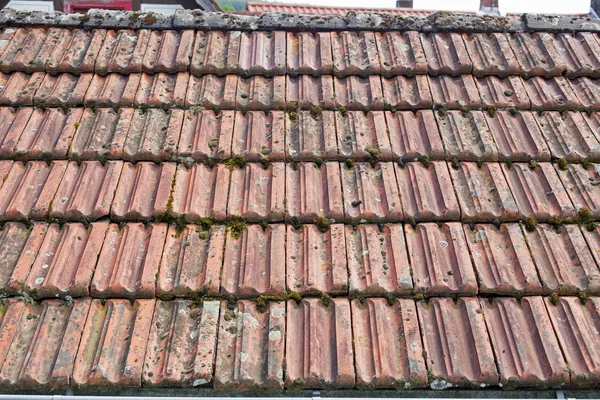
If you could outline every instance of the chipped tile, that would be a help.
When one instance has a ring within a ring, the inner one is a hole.
[[[498,149],[500,161],[528,161],[532,160],[543,161],[550,161],[551,157],[550,151],[533,113],[525,111],[512,112],[505,110],[500,110],[495,112],[493,118],[488,114],[485,115],[488,126]]]
[[[392,152],[385,116],[383,111],[377,111],[365,113],[361,111],[349,111],[345,113],[335,111],[335,126],[337,134],[340,158],[344,159],[371,160],[395,160],[398,155]]]
[[[342,77],[350,75],[357,75],[366,76],[379,74],[381,69],[376,42],[375,32],[365,31],[348,31],[336,32],[330,32],[331,38],[334,73],[337,77]]]
[[[199,110],[195,112],[186,109],[178,144],[178,149],[177,154],[178,158],[190,157],[195,161],[204,161],[228,159],[231,158],[231,150],[235,113],[234,111],[224,111],[216,113],[209,110]]]
[[[510,34],[497,32],[486,34],[485,33],[461,34],[469,56],[473,64],[473,74],[478,77],[488,75],[502,76],[517,75],[521,72],[519,64],[510,46],[509,38]]]
[[[331,41],[331,32],[287,32],[287,72],[291,75],[310,75],[317,76],[333,73],[333,59]]]
[[[434,75],[440,75],[445,74],[455,76],[463,74],[471,74],[473,67],[470,58],[460,33],[421,33],[420,36],[429,69],[429,74]]]
[[[335,100],[338,106],[345,107],[349,110],[355,110],[374,111],[383,110],[384,106],[384,96],[380,77],[376,75],[372,75],[367,77],[351,76],[343,78],[334,77]]]
[[[393,111],[400,110],[430,109],[433,105],[429,82],[426,76],[422,75],[418,75],[412,78],[408,78],[403,76],[398,76],[389,79],[383,78],[381,79],[383,91],[383,100],[385,109],[390,109]]]
[[[462,161],[494,161],[498,159],[498,150],[486,121],[483,111],[436,111],[436,116],[441,136],[446,152],[447,157],[451,158],[455,158]]]
[[[285,114],[283,111],[272,110],[267,114],[261,111],[249,111],[245,114],[239,111],[235,112],[235,123],[233,132],[232,147],[232,155],[242,155],[248,162],[256,162],[265,159],[272,161],[284,161],[285,156],[284,151],[285,145],[284,128]]]
[[[554,111],[545,111],[536,115],[536,119],[547,142],[550,148],[552,157],[557,158],[563,158],[568,161],[579,161],[584,159],[597,160],[600,158],[600,144],[586,122],[581,113],[577,112],[567,112],[561,113]]]
[[[308,161],[319,159],[324,160],[338,160],[338,150],[334,112],[330,111],[321,111],[320,115],[309,111],[299,111],[294,119],[289,113],[285,113],[285,130],[286,134],[285,143],[286,149],[285,160]]]
[[[420,158],[427,157],[431,160],[443,160],[445,155],[443,144],[435,117],[432,110],[419,110],[415,112],[407,111],[389,112],[388,110],[385,115],[388,127],[392,151],[399,158],[405,161],[415,161]]]
[[[239,75],[243,76],[256,75],[270,76],[275,75],[284,75],[286,71],[286,32],[282,31],[265,32],[257,31],[251,32],[242,32],[240,39],[239,62]]]
[[[481,98],[473,76],[469,75],[463,75],[456,77],[446,75],[442,75],[437,77],[428,77],[428,79],[434,106],[443,107],[451,109],[460,109],[467,108],[471,109],[485,107],[486,105]]]
[[[410,76],[424,74],[428,73],[428,65],[418,32],[414,31],[403,32],[395,31],[387,32],[375,32],[375,37],[381,64],[381,72],[383,76],[390,77],[397,75],[401,75]]]

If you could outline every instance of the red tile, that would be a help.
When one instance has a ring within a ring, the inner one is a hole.
[[[421,33],[420,36],[428,64],[430,75],[438,75],[442,74],[455,75],[468,74],[472,72],[473,67],[462,38],[459,33],[430,33],[432,34]]]
[[[223,254],[225,242],[225,225],[214,225],[208,232],[195,225],[187,225],[181,233],[176,226],[170,226],[168,232],[160,266],[157,285],[157,296],[163,298],[184,297],[194,292],[217,294],[219,290],[221,268],[223,261]]]
[[[552,156],[556,158],[563,158],[569,161],[578,161],[585,159],[598,160],[600,157],[600,144],[580,112],[565,112],[563,113],[547,111],[536,115],[536,119],[547,142],[550,148]]]
[[[348,298],[334,298],[327,307],[317,298],[305,298],[298,304],[292,300],[288,300],[287,307],[286,363],[285,388],[353,388],[355,384],[355,375],[352,340],[350,305]]]
[[[351,75],[359,75],[366,76],[379,74],[381,69],[376,42],[375,32],[363,31],[359,32],[353,31],[334,32],[331,35],[332,52],[333,58],[334,74],[339,77]]]
[[[228,216],[243,216],[248,222],[273,221],[283,221],[285,210],[285,164],[281,162],[275,162],[264,168],[261,164],[250,163],[241,169],[234,169],[231,174],[231,182],[227,212]]]
[[[460,220],[460,211],[446,162],[432,162],[427,168],[420,163],[411,162],[406,164],[402,168],[395,164],[395,168],[403,207],[406,219],[410,217],[417,221],[427,221]]]
[[[264,313],[257,309],[256,303],[248,300],[242,300],[237,302],[234,308],[230,310],[225,302],[222,303],[219,330],[218,346],[215,369],[215,389],[257,389],[279,390],[283,389],[284,347],[286,330],[285,311],[285,304],[281,302],[269,302]]]
[[[492,136],[483,111],[437,111],[436,117],[447,157],[465,161],[494,161],[498,159],[498,150]]]
[[[287,292],[297,292],[305,294],[317,294],[321,293],[336,294],[346,294],[348,290],[348,278],[346,256],[346,246],[344,236],[344,224],[334,224],[324,233],[315,225],[302,225],[297,229],[290,225],[287,226],[286,250],[287,280]]]
[[[466,296],[478,294],[476,278],[470,257],[468,247],[461,224],[456,222],[442,224],[428,223],[419,224],[414,228],[410,225],[405,225],[406,237],[415,291],[429,295],[443,295],[456,294],[460,296]]]
[[[558,299],[557,304],[553,305],[549,298],[545,299],[546,307],[570,372],[571,384],[578,388],[597,386],[600,380],[600,298],[590,298],[582,305],[580,299],[573,297],[563,297]]]
[[[463,75],[456,77],[446,75],[442,75],[437,77],[428,77],[431,93],[433,100],[433,105],[453,109],[474,108],[479,108],[487,106],[480,97],[478,89],[473,76],[469,75]]]
[[[264,230],[260,225],[253,224],[248,226],[237,239],[231,232],[227,233],[227,245],[225,250],[221,286],[221,294],[234,294],[238,296],[255,296],[263,294],[278,295],[285,293],[285,254],[286,230],[285,225],[281,224],[268,225]]]
[[[325,109],[335,109],[338,105],[337,99],[334,89],[334,81],[332,76],[326,75],[315,77],[309,75],[289,76],[286,76],[286,99],[288,108],[292,108],[296,106],[302,109],[308,110],[316,106]]]
[[[432,160],[439,160],[444,159],[445,154],[443,144],[433,112],[430,110],[420,110],[415,113],[410,111],[400,111],[394,113],[387,111],[385,115],[389,131],[390,140],[393,153],[403,160],[408,161],[415,160],[423,156],[427,156]]]
[[[166,224],[154,224],[145,226],[141,223],[131,223],[125,224],[121,227],[114,223],[109,225],[104,243],[97,264],[91,287],[91,294],[93,298],[129,298],[133,299],[146,298],[153,298],[155,294],[155,285],[164,244],[168,228]]]
[[[0,73],[0,87],[2,88],[0,91],[0,104],[7,105],[15,107],[20,106],[29,106],[34,104],[34,96],[41,84],[45,76],[45,73],[39,72],[28,75],[21,72],[15,72],[10,74],[4,74]]]
[[[119,221],[130,220],[147,220],[158,216],[166,211],[172,186],[176,171],[176,165],[172,163],[155,164],[148,162],[133,164],[126,162],[123,167],[120,179],[115,193],[110,215],[114,219]]]
[[[108,226],[108,222],[91,223],[87,228],[82,223],[68,223],[61,227],[57,224],[50,224],[45,235],[37,256],[31,267],[23,290],[35,298],[50,298],[70,296],[75,297],[88,296],[90,283]]]
[[[488,34],[481,33],[467,34],[462,34],[465,46],[469,56],[473,64],[473,74],[478,77],[488,75],[502,76],[513,75],[517,75],[521,72],[519,64],[510,46],[509,39],[510,34],[497,32]]]
[[[299,111],[296,118],[291,118],[289,113],[285,113],[285,128],[286,136],[285,141],[286,151],[285,158],[289,160],[304,161],[308,161],[317,159],[326,160],[338,160],[338,150],[334,112],[330,111],[321,111],[320,115],[306,111]]]
[[[413,292],[413,287],[403,228],[401,224],[386,224],[381,227],[363,224],[354,228],[349,225],[345,227],[348,267],[350,278],[350,291],[372,296],[391,294],[409,294]]]
[[[376,160],[395,160],[399,155],[392,152],[385,115],[383,111],[377,111],[365,113],[361,111],[349,111],[344,113],[337,111],[335,113],[335,127],[337,131],[337,135],[340,157],[341,159]]]
[[[377,163],[374,167],[367,163],[356,163],[350,168],[345,166],[341,167],[344,209],[346,222],[393,222],[400,221],[403,217],[402,206],[394,172],[394,164],[385,162]]]
[[[120,109],[118,113],[111,108],[100,108],[95,110],[85,108],[72,140],[69,152],[69,158],[77,160],[115,159],[123,157],[123,148],[134,111],[133,109]]]
[[[518,110],[527,110],[531,109],[531,102],[523,81],[519,76],[510,76],[502,79],[496,76],[488,76],[481,78],[476,78],[475,81],[480,94],[480,97],[483,102],[483,106],[489,106],[501,108],[509,108],[513,107]]]
[[[136,74],[124,75],[113,73],[106,76],[101,76],[94,73],[93,78],[85,95],[85,106],[90,107],[133,107],[136,94],[142,78],[142,74]]]
[[[0,175],[2,178],[2,180],[0,180],[0,188],[2,187],[6,179],[4,178],[8,177],[8,175],[14,163],[14,161],[10,160],[0,160]]]
[[[590,231],[588,229],[582,228],[583,233],[586,241],[594,259],[599,267],[600,265],[600,228],[596,227],[594,230]],[[589,282],[597,286],[599,277],[597,272],[590,266],[588,270],[591,272],[588,275]],[[583,252],[582,259],[586,259],[586,255],[585,251]],[[577,246],[579,246],[579,242],[577,242]],[[585,260],[587,266],[587,260]]]
[[[49,218],[57,218],[77,221],[82,220],[95,220],[109,215],[110,207],[113,200],[123,165],[123,161],[109,161],[103,165],[98,161],[86,161],[79,164],[73,161],[68,164],[66,171],[56,193],[48,214]]]
[[[319,217],[324,217],[334,222],[342,222],[344,218],[343,198],[340,177],[340,165],[336,162],[328,162],[319,166],[313,163],[286,164],[286,221],[297,219],[302,222],[311,223]]]
[[[219,77],[214,75],[204,75],[199,77],[191,76],[188,85],[185,102],[185,107],[195,106],[199,106],[207,108],[228,109],[233,109],[236,104],[235,100],[238,82],[238,77],[234,75],[228,75],[223,77]]]
[[[88,315],[76,359],[72,377],[72,385],[77,388],[122,387],[141,387],[142,371],[147,344],[152,321],[155,300],[136,300],[133,304],[128,300],[109,299],[104,303],[99,300],[93,300]]]
[[[585,111],[582,115],[597,140],[600,142],[600,113],[596,112],[586,113]]]
[[[3,72],[19,71],[29,73],[40,71],[44,71],[45,61],[39,57],[41,49],[48,36],[48,30],[37,28],[17,28],[8,42],[2,52],[2,58],[0,62],[0,69]]]
[[[587,76],[598,77],[600,68],[600,59],[598,56],[600,53],[600,45],[592,32],[580,32],[576,34],[568,33],[560,33],[555,36],[555,45],[562,56],[562,60],[566,66],[566,76],[572,78],[583,76]]]
[[[515,223],[503,224],[498,228],[490,224],[478,224],[472,229],[465,223],[464,230],[477,274],[479,286],[479,293],[514,296],[542,294],[542,286],[539,280],[537,271],[520,227]]]
[[[525,297],[518,301],[513,298],[497,298],[490,301],[483,299],[479,300],[485,313],[485,320],[490,336],[500,375],[500,383],[504,389],[513,389],[518,387],[541,388],[559,387],[569,382],[569,370],[563,357],[542,297]]]
[[[144,55],[146,52],[151,34],[149,30],[142,29],[137,31],[129,30],[111,30],[107,31],[105,39],[96,59],[95,68],[95,72],[101,75],[105,75],[109,73],[116,73],[125,74],[138,73],[142,71],[142,63]]]
[[[190,72],[194,75],[215,74],[219,75],[232,74],[238,74],[240,66],[238,60],[240,50],[241,32],[237,31],[221,32],[223,31],[197,31],[190,68]]]
[[[473,162],[461,162],[456,169],[451,167],[450,171],[456,193],[459,201],[461,213],[461,221],[470,222],[517,221],[519,217],[516,203],[505,179],[499,163],[483,163],[480,168]]]
[[[176,74],[159,73],[150,75],[145,73],[141,75],[139,86],[136,93],[134,101],[134,106],[139,107],[167,107],[171,108],[175,107],[182,108],[184,104],[189,77],[188,72],[181,72]]]
[[[583,110],[584,111],[600,111],[600,85],[598,85],[597,79],[591,79],[587,77],[582,77],[580,78],[572,79],[567,81],[573,92],[575,92],[579,102],[575,107]]]
[[[284,75],[286,72],[286,32],[282,31],[265,32],[256,31],[252,32],[241,32],[239,56],[239,74],[243,76],[256,75],[272,76],[273,75]]]
[[[191,301],[185,300],[162,301],[157,300],[145,355],[145,359],[142,378],[144,386],[163,387],[192,387],[204,386],[212,381],[215,358],[220,303],[216,301],[206,301],[201,304],[195,304]]]
[[[47,107],[54,107],[77,106],[83,104],[88,88],[91,86],[93,74],[89,73],[77,76],[70,74],[64,73],[54,76],[47,74],[42,81],[33,98],[34,104]]]
[[[269,78],[256,75],[251,77],[238,79],[235,107],[240,109],[268,111],[274,109],[281,109],[285,106],[286,98],[286,76],[276,76]]]
[[[590,244],[589,249],[578,225],[566,225],[557,229],[545,224],[537,225],[535,232],[525,232],[528,243],[540,277],[546,291],[569,295],[577,294],[581,291],[589,293],[600,293],[600,271],[594,261],[595,253],[589,251],[599,248],[600,241],[596,232],[590,233],[586,231],[586,236]]]
[[[384,107],[393,111],[411,109],[422,109],[431,108],[433,104],[431,95],[429,82],[426,76],[422,75],[418,75],[412,78],[407,78],[403,76],[397,76],[390,79],[382,78],[382,83],[384,102]]]
[[[76,300],[70,306],[59,300],[48,300],[41,303],[28,304],[23,301],[9,301],[0,324],[0,339],[3,343],[2,358],[0,364],[0,379],[5,390],[42,390],[47,391],[69,387],[75,359],[83,328],[90,304],[90,299]]]
[[[500,160],[521,161],[537,160],[540,161],[550,161],[551,157],[550,150],[544,138],[534,115],[532,112],[522,111],[512,113],[505,110],[498,110],[492,118],[489,114],[485,114],[488,126],[498,149]]]
[[[555,168],[564,186],[576,209],[587,208],[596,219],[600,214],[600,187],[597,186],[600,179],[600,166],[597,164],[593,164],[586,169],[582,165],[572,164],[568,164],[566,170],[562,170],[555,164]]]
[[[331,41],[331,32],[287,32],[287,68],[288,74],[294,75],[298,74],[307,75],[319,76],[323,74],[329,74],[333,73],[333,61]]]
[[[559,110],[577,109],[581,107],[580,102],[574,90],[566,78],[561,76],[548,79],[540,77],[535,77],[524,81],[531,103],[533,110]]]
[[[536,168],[532,170],[528,164],[515,163],[509,169],[506,165],[502,165],[503,171],[516,202],[520,217],[526,217],[530,216],[539,221],[545,221],[553,216],[557,216],[561,218],[574,218],[576,215],[576,211],[556,172],[550,163],[539,163]]]
[[[203,217],[212,217],[223,221],[227,215],[226,210],[229,187],[230,171],[222,164],[215,166],[211,168],[205,164],[195,164],[188,168],[181,164],[177,165],[177,175],[175,183],[172,193],[172,209],[175,214],[184,214],[187,222],[194,222]]]
[[[539,75],[549,77],[561,75],[566,68],[561,52],[557,46],[557,42],[556,38],[553,34],[544,32],[537,32],[533,33],[525,32],[517,32],[509,35],[510,44],[521,67],[521,73],[526,76],[532,76]]]
[[[103,29],[95,29],[91,30],[79,29],[73,29],[70,33],[61,44],[65,50],[62,52],[53,51],[58,47],[54,47],[46,66],[46,70],[55,74],[64,72],[73,73],[81,73],[94,72],[94,68],[96,64],[96,59],[103,46],[107,31]]]
[[[22,218],[41,219],[46,217],[55,194],[67,167],[67,161],[54,161],[49,165],[42,161],[32,161],[27,163],[15,162],[5,179],[0,191],[0,218],[4,220]]]
[[[184,119],[184,111],[174,109],[167,111],[159,109],[150,109],[146,110],[138,109],[134,109],[126,139],[123,148],[123,159],[133,161],[153,161],[157,162],[169,160],[173,160],[176,156],[177,147]]]
[[[29,107],[24,107],[17,110],[10,107],[0,107],[0,157],[5,158],[12,158],[14,154],[14,149],[18,140],[32,113],[33,109]]]
[[[427,303],[423,301],[417,302],[417,309],[421,325],[424,349],[427,356],[427,364],[430,376],[430,388],[435,389],[444,389],[454,387],[473,387],[478,389],[482,387],[498,384],[498,376],[491,345],[485,325],[484,317],[477,298],[460,298],[454,301],[448,298],[433,298]]]
[[[283,111],[271,111],[267,114],[261,111],[249,111],[245,114],[239,111],[235,112],[235,127],[233,131],[232,150],[232,155],[242,155],[247,161],[254,162],[259,161],[265,157],[272,161],[284,161],[285,156],[284,151],[285,145],[284,128],[285,114]]]
[[[178,31],[170,30],[152,31],[149,39],[147,48],[142,63],[143,71],[150,74],[161,73],[168,73],[170,74],[187,71],[191,61],[194,42],[194,30],[188,30]]]
[[[381,72],[383,76],[389,77],[397,75],[401,75],[410,76],[424,74],[428,73],[428,65],[418,32],[414,31],[403,32],[393,31],[388,32],[375,32],[375,37],[379,56],[381,64]]]
[[[372,111],[383,110],[384,106],[384,97],[381,80],[380,76],[372,75],[367,77],[351,76],[344,78],[334,77],[335,102],[341,107],[345,107],[349,110],[359,110]]]
[[[186,110],[181,129],[181,134],[179,138],[177,154],[178,158],[190,157],[195,161],[206,161],[214,159],[227,159],[231,158],[231,147],[234,123],[235,111],[223,111],[218,113],[208,110],[200,110],[194,111]]]
[[[427,372],[423,357],[424,353],[419,330],[419,325],[415,303],[411,300],[401,299],[390,307],[385,299],[377,298],[368,298],[362,305],[359,300],[352,300],[352,321],[356,359],[356,384],[358,388],[388,388],[405,389],[422,388],[427,386]]]

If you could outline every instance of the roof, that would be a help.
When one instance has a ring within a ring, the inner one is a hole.
[[[345,15],[349,12],[383,12],[395,15],[414,16],[426,17],[434,13],[432,11],[412,9],[413,8],[374,8],[338,7],[323,6],[303,4],[294,4],[263,2],[257,2],[249,1],[247,4],[247,12],[251,14],[260,14],[264,12],[280,12],[306,14],[329,15]]]
[[[370,389],[597,389],[600,381],[600,171],[600,25],[589,19],[527,15],[516,20],[443,13],[424,18],[355,13],[340,18],[266,13],[259,17],[180,11],[173,18],[148,14],[93,11],[83,16],[5,11],[0,12],[0,288],[4,296],[0,310],[0,386],[2,391],[110,391],[164,387],[229,390]]]

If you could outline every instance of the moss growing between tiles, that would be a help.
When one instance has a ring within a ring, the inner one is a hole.
[[[225,224],[230,233],[232,238],[236,239],[240,238],[243,233],[247,228],[247,222],[245,218],[241,216],[237,216],[233,215],[228,217],[225,222]]]
[[[421,155],[419,158],[419,160],[423,165],[425,168],[429,168],[430,164],[431,166],[431,161],[429,157],[426,155]]]
[[[314,221],[314,224],[318,227],[320,231],[325,232],[329,230],[331,225],[331,223],[327,218],[320,216],[321,217],[317,217]]]

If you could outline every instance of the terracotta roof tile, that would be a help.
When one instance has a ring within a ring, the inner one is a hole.
[[[214,75],[203,75],[199,77],[191,76],[188,85],[185,102],[185,107],[187,108],[195,106],[199,106],[208,108],[233,109],[236,104],[236,95],[238,88],[238,80],[236,76],[232,75],[228,75],[223,77],[219,77]]]
[[[572,89],[576,94],[579,100],[579,107],[585,111],[591,110],[596,111],[600,111],[600,87],[598,84],[596,79],[592,79],[585,77],[574,79],[568,81]]]
[[[394,111],[398,110],[417,109],[424,109],[432,107],[432,95],[430,91],[430,85],[428,79],[424,76],[418,75],[412,78],[407,78],[401,75],[390,79],[382,78],[383,98],[385,108]]]
[[[336,133],[335,117],[334,112],[323,110],[320,114],[307,111],[299,111],[296,118],[285,113],[285,129],[286,135],[285,140],[286,152],[285,156],[286,160],[309,161],[317,159],[326,160],[336,160],[338,157],[338,147]]]
[[[323,75],[318,77],[314,77],[309,75],[300,75],[298,76],[287,76],[286,81],[286,99],[288,108],[292,109],[296,107],[304,109],[310,109],[315,106],[330,110],[336,108],[337,106],[333,77],[329,75]]]
[[[437,111],[436,117],[447,157],[470,161],[494,161],[498,159],[498,150],[492,136],[484,115],[483,111],[472,111],[468,112],[458,111]]]
[[[164,111],[160,109],[149,109],[145,111],[140,109],[129,111],[133,113],[131,121],[128,121],[129,128],[127,132],[127,136],[123,148],[123,159],[131,161],[153,161],[158,162],[174,159],[177,148],[177,144],[179,140],[184,118],[184,110],[175,110]]]
[[[196,34],[193,53],[190,66],[190,72],[194,75],[214,74],[219,75],[235,74],[239,72],[239,58],[242,32],[236,31],[230,32],[214,31],[198,31]]]
[[[381,68],[376,41],[376,37],[374,32],[331,32],[331,38],[333,61],[334,73],[336,76],[343,77],[349,75],[375,75],[380,73]]]
[[[271,111],[267,114],[261,111],[249,111],[245,114],[239,111],[235,113],[235,122],[232,140],[232,156],[241,155],[246,160],[250,162],[256,162],[267,159],[273,161],[284,161],[285,155],[284,151],[285,147],[285,113],[282,111]]]
[[[533,110],[556,110],[560,111],[564,110],[580,108],[580,102],[574,90],[566,78],[561,76],[547,79],[540,77],[534,77],[524,81],[527,92],[531,101],[531,106]]]
[[[3,294],[15,294],[23,289],[23,283],[27,276],[31,266],[37,255],[47,229],[47,224],[41,223],[34,223],[30,229],[22,223],[12,222],[7,222],[0,230],[0,292]]]
[[[85,95],[85,105],[89,107],[131,107],[134,105],[136,93],[143,75],[139,74],[122,75],[116,73],[112,73],[105,76],[94,74]],[[82,100],[79,104],[83,104]]]
[[[350,110],[362,110],[366,111],[370,110],[374,111],[383,109],[384,105],[384,94],[380,77],[373,75],[366,77],[361,77],[353,75],[345,78],[334,77],[335,102],[337,106],[344,107]]]
[[[504,33],[492,33],[488,34],[463,34],[462,37],[467,51],[473,66],[473,74],[478,77],[487,75],[491,75],[503,77],[509,75],[517,75],[520,71],[520,66],[511,48],[509,39],[511,35]]]
[[[428,79],[434,106],[453,109],[474,108],[480,108],[485,106],[481,98],[474,78],[470,75],[462,75],[455,77],[447,75],[442,75],[435,77],[428,77]]]
[[[371,159],[392,160],[396,159],[399,155],[392,152],[385,116],[383,111],[369,111],[367,114],[360,111],[349,111],[345,113],[335,112],[335,125],[337,132],[337,139],[340,158],[347,159],[367,160]]]
[[[510,44],[520,65],[522,74],[526,76],[531,76],[538,75],[548,77],[561,75],[566,68],[565,62],[557,44],[555,37],[550,33],[518,33],[509,35]]]
[[[428,72],[432,75],[448,74],[453,76],[458,75],[471,73],[473,68],[471,61],[461,35],[457,33],[437,33],[427,34],[421,33],[420,36],[424,52],[428,62],[429,70]]]
[[[96,71],[96,61],[105,41],[107,31],[103,29],[96,29],[92,31],[81,29],[75,29],[59,44],[57,43],[53,49],[52,55],[46,64],[47,71],[51,73],[60,73],[64,72],[73,73],[86,73]],[[65,48],[64,53],[54,51],[57,48]]]
[[[286,72],[286,32],[282,31],[268,32],[245,32],[241,33],[239,60],[240,69],[239,74],[243,76],[259,74],[267,76],[274,75],[284,75]]]
[[[577,112],[567,112],[561,113],[554,111],[546,111],[535,116],[537,121],[550,148],[552,156],[556,158],[563,158],[569,161],[578,161],[584,159],[598,160],[600,156],[600,144],[592,132],[581,113]]]
[[[0,90],[0,104],[12,106],[29,106],[34,104],[34,96],[41,84],[46,74],[42,72],[36,72],[31,75],[21,72],[15,72],[11,74],[0,73],[0,86],[3,90]]]
[[[476,78],[475,81],[483,104],[487,106],[502,108],[509,108],[513,107],[518,110],[527,110],[531,109],[531,102],[522,79],[517,76],[509,76],[505,78],[500,78],[496,76],[488,76],[481,78]]]
[[[192,56],[194,41],[194,31],[190,30],[185,30],[180,32],[169,30],[164,31],[153,31],[150,36],[145,54],[142,63],[143,71],[150,74],[160,73],[159,72],[172,74],[178,72],[183,72],[188,70]]]
[[[386,121],[388,126],[391,145],[393,154],[398,155],[403,161],[412,161],[423,157],[427,157],[432,160],[439,160],[444,159],[445,154],[437,123],[432,110],[419,110],[415,112],[408,111],[386,112]]]
[[[151,75],[145,73],[141,75],[139,85],[134,100],[134,106],[161,107],[183,107],[189,78],[189,74],[186,72],[175,74],[160,73]]]
[[[106,33],[106,37],[96,59],[95,68],[95,72],[101,75],[112,73],[129,74],[142,72],[142,62],[151,36],[151,32],[147,30],[141,30],[137,31],[131,30],[110,30]]]
[[[415,75],[426,74],[428,70],[427,62],[418,32],[413,31],[405,32],[393,32],[376,32],[375,37],[381,64],[381,72],[383,76],[389,77],[397,75],[405,75],[410,76]]]
[[[600,187],[597,186],[600,179],[600,166],[594,163],[587,168],[581,165],[569,164],[564,172],[556,166],[555,167],[560,178],[576,209],[580,210],[587,209],[595,217],[600,214]]]
[[[236,113],[233,111],[224,111],[216,113],[209,110],[198,110],[196,111],[186,110],[178,142],[177,156],[180,158],[185,157],[190,157],[196,161],[205,161],[225,159],[231,158],[231,148],[233,137],[234,122]]]
[[[84,109],[78,126],[74,133],[69,152],[69,157],[77,161],[83,160],[106,159],[117,159],[123,157],[123,148],[128,132],[131,120],[134,113],[134,109],[121,109],[117,112],[110,108],[100,108],[95,110],[89,109]]]
[[[304,74],[318,76],[322,74],[333,74],[333,62],[331,32],[287,32],[287,70],[288,74],[293,75]]]
[[[562,54],[562,59],[566,66],[566,75],[570,77],[587,76],[598,77],[598,68],[600,68],[600,59],[597,57],[600,53],[600,45],[595,35],[589,32],[581,32],[576,34],[566,33],[562,33],[555,36],[555,45]]]

